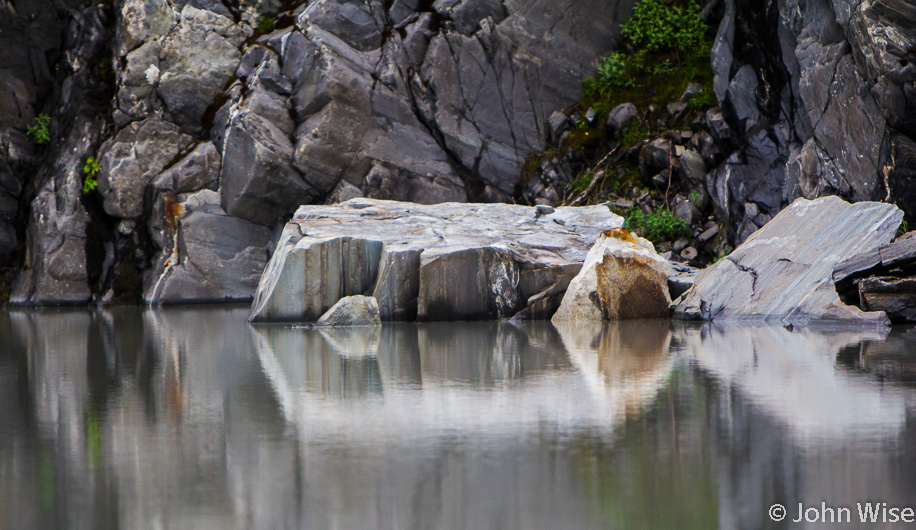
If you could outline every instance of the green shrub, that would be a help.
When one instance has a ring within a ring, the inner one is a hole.
[[[87,194],[96,189],[98,184],[97,179],[97,175],[99,171],[98,163],[95,157],[90,156],[84,165],[83,169],[84,181],[82,190],[83,194]]]
[[[635,5],[631,18],[622,28],[623,35],[628,37],[635,47],[644,48],[650,51],[671,51],[686,52],[702,43],[705,37],[707,27],[700,17],[700,6],[692,0],[684,7],[666,5],[665,0],[642,0]]]
[[[43,145],[50,143],[50,136],[49,129],[51,118],[46,114],[39,114],[34,120],[32,125],[27,127],[27,135],[31,137],[36,144]]]
[[[680,237],[689,235],[688,227],[684,221],[676,217],[668,209],[661,209],[645,215],[639,208],[633,208],[625,219],[625,228],[636,232],[643,237],[656,244],[665,241],[672,241]]]

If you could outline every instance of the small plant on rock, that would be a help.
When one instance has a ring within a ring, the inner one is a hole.
[[[260,33],[268,33],[273,27],[277,20],[277,18],[275,15],[267,14],[263,14],[258,17],[257,22],[257,31]]]
[[[83,167],[84,182],[82,190],[83,194],[88,194],[95,190],[98,187],[97,176],[99,169],[98,163],[95,157],[90,156],[87,160]]]
[[[49,115],[45,114],[40,114],[33,120],[33,124],[27,127],[27,135],[31,137],[36,144],[41,145],[47,145],[50,141],[50,137],[49,128],[51,119]]]
[[[673,241],[679,237],[689,235],[687,224],[682,220],[676,217],[668,209],[662,209],[646,214],[638,208],[633,208],[626,218],[625,225],[626,230],[634,231],[643,237],[656,244],[665,241]]]

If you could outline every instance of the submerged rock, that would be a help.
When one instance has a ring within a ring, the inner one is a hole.
[[[379,308],[376,298],[357,295],[342,298],[316,321],[319,325],[330,326],[368,326],[381,324]]]
[[[621,320],[645,318],[667,318],[671,301],[668,290],[668,278],[671,272],[668,262],[658,255],[651,243],[621,228],[605,232],[589,252],[581,271],[571,282],[553,321],[588,320]]]
[[[842,303],[832,282],[832,274],[838,263],[856,254],[873,250],[892,240],[904,214],[894,205],[869,202],[850,204],[837,197],[830,196],[812,201],[799,199],[750,237],[730,255],[703,272],[692,289],[686,293],[675,309],[675,318],[704,320],[745,319],[802,324],[812,320],[844,321],[885,325],[888,321],[884,313],[868,313]]]
[[[359,198],[333,206],[302,206],[284,229],[276,250],[261,279],[250,316],[253,321],[315,321],[342,297],[361,294],[376,297],[382,320],[475,320],[512,317],[529,318],[549,318],[559,305],[568,284],[578,272],[590,248],[604,231],[622,226],[623,220],[603,206],[580,208],[558,208],[547,215],[531,207],[497,204],[467,204],[449,203],[432,206]]]

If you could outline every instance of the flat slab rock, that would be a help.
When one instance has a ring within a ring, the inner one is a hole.
[[[302,206],[285,227],[276,250],[262,276],[249,319],[258,322],[314,322],[343,296],[364,295],[376,297],[382,320],[414,320],[429,321],[474,320],[515,317],[537,319],[550,318],[558,307],[569,283],[579,271],[589,250],[604,231],[621,227],[624,221],[604,206],[570,208],[538,208],[501,204],[471,204],[449,203],[430,205],[359,198],[332,206]]]
[[[865,312],[842,303],[834,285],[832,276],[837,265],[850,257],[876,249],[892,240],[904,214],[894,205],[873,202],[847,203],[839,198],[830,196],[814,200],[798,199],[750,237],[730,255],[704,271],[676,306],[674,317],[684,319],[719,320],[734,319],[803,324],[813,321],[853,322],[886,326],[888,319],[883,312]]]

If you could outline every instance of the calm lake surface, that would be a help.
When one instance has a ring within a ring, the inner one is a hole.
[[[115,308],[100,311],[16,312],[0,315],[0,529],[567,529],[814,528],[818,523],[792,523],[798,504],[850,506],[871,500],[916,508],[916,332],[790,332],[782,327],[690,326],[655,321],[557,328],[548,323],[398,324],[376,329],[311,330],[246,324],[247,308],[150,310]],[[776,502],[789,507],[789,518],[773,523],[766,512]],[[841,527],[893,528],[904,525],[855,523]]]

